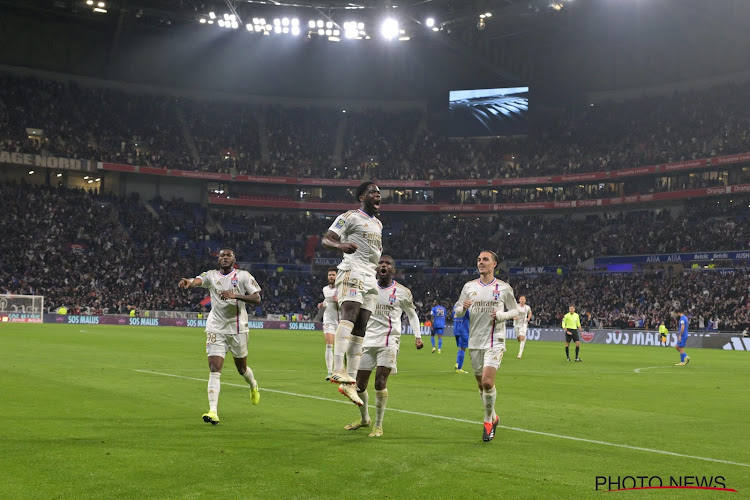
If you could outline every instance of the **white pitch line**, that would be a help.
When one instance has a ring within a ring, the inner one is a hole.
[[[498,425],[499,428],[520,432],[550,437],[632,450],[692,459],[738,466],[750,468],[750,464],[736,462],[699,456],[689,455],[673,452],[642,447],[621,444],[563,435],[508,426]],[[426,413],[395,409],[389,407],[388,411],[425,417],[478,425],[482,423],[476,421]],[[350,402],[341,400],[277,390],[264,388],[260,388],[261,391],[269,392],[305,398],[344,404],[351,404]],[[132,369],[136,372],[197,381],[208,383],[206,379],[152,371],[148,370]],[[247,389],[247,385],[222,382],[222,384]]]
[[[661,366],[643,367],[634,369],[635,374],[636,373],[640,373],[641,370],[655,369],[660,368],[671,368],[671,365],[663,365]]]

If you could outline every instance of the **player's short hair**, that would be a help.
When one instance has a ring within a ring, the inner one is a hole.
[[[327,269],[327,273],[332,272],[330,271],[338,272],[338,268],[334,266],[332,266]]]
[[[224,251],[230,251],[234,256],[235,254],[235,253],[233,249],[229,247],[223,247],[219,250],[219,254]]]
[[[479,253],[490,253],[495,263],[497,264],[499,263],[499,259],[497,254],[493,251],[489,250],[483,250]]]
[[[376,183],[372,181],[365,181],[359,185],[356,191],[356,197],[358,202],[361,195],[362,196],[363,196],[371,185],[376,185]]]

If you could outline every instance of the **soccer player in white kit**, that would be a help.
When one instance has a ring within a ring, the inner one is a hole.
[[[518,315],[517,305],[512,288],[506,283],[494,278],[494,272],[498,262],[497,254],[490,251],[483,251],[478,255],[477,266],[481,278],[466,283],[454,308],[455,316],[462,317],[469,310],[471,318],[469,330],[469,343],[468,348],[472,366],[479,388],[485,411],[483,430],[483,441],[488,442],[493,439],[499,419],[495,411],[496,393],[495,378],[505,350],[505,321]]]
[[[219,253],[218,260],[220,270],[209,270],[194,278],[182,278],[178,284],[180,288],[200,287],[209,289],[211,300],[211,308],[206,325],[206,350],[210,372],[207,391],[210,410],[202,416],[204,422],[215,425],[219,423],[218,410],[218,402],[220,390],[220,378],[226,353],[231,352],[234,358],[235,365],[239,373],[249,385],[252,404],[258,405],[260,397],[258,386],[251,369],[247,366],[248,316],[245,303],[256,305],[261,303],[259,284],[249,272],[233,268],[236,260],[233,250],[224,247]]]
[[[328,285],[322,289],[324,301],[318,304],[318,308],[325,308],[323,315],[323,330],[326,344],[325,355],[325,360],[327,372],[326,382],[330,380],[333,369],[333,351],[335,334],[339,319],[338,294],[334,285],[337,274],[337,267],[330,267],[327,271],[327,279]]]
[[[386,255],[381,257],[378,267],[378,295],[376,309],[369,319],[364,340],[362,355],[356,378],[356,390],[363,403],[359,408],[362,418],[344,427],[348,430],[371,427],[372,423],[368,409],[368,395],[367,388],[372,370],[376,369],[375,389],[376,397],[376,416],[373,429],[368,437],[378,437],[383,435],[382,424],[388,396],[387,383],[389,375],[396,373],[401,331],[401,313],[406,313],[415,335],[415,345],[418,350],[423,347],[421,336],[419,319],[414,306],[411,290],[392,279],[395,269],[395,260],[391,257]]]
[[[357,405],[364,405],[354,388],[356,374],[362,351],[362,344],[366,326],[377,301],[377,289],[376,270],[382,251],[382,223],[375,217],[379,212],[381,197],[380,190],[374,182],[368,181],[359,185],[356,194],[361,207],[357,210],[351,210],[338,216],[322,239],[322,246],[343,252],[343,260],[339,265],[335,285],[337,289],[339,305],[339,322],[336,330],[334,344],[334,363],[331,382],[340,384],[339,391]],[[347,366],[344,370],[344,354],[347,359]]]
[[[518,309],[519,315],[514,318],[514,327],[519,345],[519,352],[516,358],[521,359],[524,350],[528,325],[532,315],[532,310],[526,303],[526,297],[522,295],[518,298]]]

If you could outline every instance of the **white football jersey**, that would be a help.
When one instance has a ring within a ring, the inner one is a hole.
[[[372,217],[359,209],[349,211],[338,216],[329,229],[338,235],[343,243],[355,243],[358,247],[356,251],[350,254],[344,252],[342,261],[337,267],[341,270],[366,269],[374,274],[382,252],[382,223],[376,217]]]
[[[218,270],[212,270],[205,272],[198,276],[202,281],[201,287],[209,289],[211,301],[211,308],[206,325],[206,331],[210,333],[233,334],[244,333],[248,331],[248,315],[245,302],[235,299],[223,300],[220,295],[221,291],[227,290],[239,295],[250,295],[262,291],[256,280],[248,271],[233,269],[229,274],[224,275]]]
[[[469,311],[470,315],[469,330],[469,349],[485,349],[504,346],[506,330],[505,322],[497,320],[494,313],[496,310],[505,311],[517,310],[517,305],[512,288],[509,284],[495,278],[491,283],[485,285],[478,279],[466,283],[456,304],[458,308],[467,299],[473,301]]]
[[[335,287],[327,286],[323,288],[323,291],[325,308],[323,316],[323,324],[338,324],[339,320],[339,310],[337,289]]]
[[[401,320],[402,312],[407,314],[412,328],[419,338],[419,320],[414,306],[411,290],[393,280],[390,287],[382,288],[378,285],[378,298],[375,311],[371,315],[366,330],[363,347],[399,346],[401,331]]]
[[[519,317],[514,318],[514,327],[528,326],[529,313],[531,312],[531,307],[527,304],[523,306],[519,305],[517,307],[519,313]]]

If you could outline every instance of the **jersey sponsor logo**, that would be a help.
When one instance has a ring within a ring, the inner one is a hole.
[[[588,343],[592,341],[595,337],[595,333],[593,332],[588,331],[584,331],[580,333],[580,337],[583,341]]]

